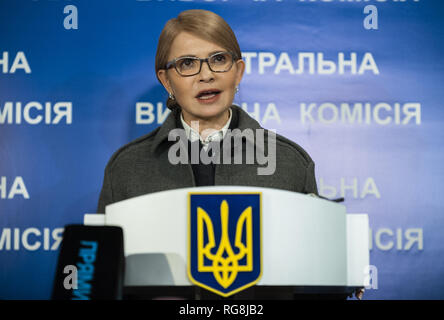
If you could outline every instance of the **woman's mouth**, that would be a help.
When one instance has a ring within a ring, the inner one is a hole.
[[[196,98],[200,103],[207,104],[213,103],[218,100],[221,93],[221,91],[217,90],[207,90],[209,91],[202,92],[197,95]]]

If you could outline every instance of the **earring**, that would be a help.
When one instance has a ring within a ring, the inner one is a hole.
[[[173,100],[175,100],[175,98],[173,94],[171,93],[169,93],[169,98]]]
[[[238,93],[239,92],[239,88],[240,87],[236,86],[235,91],[235,93]]]

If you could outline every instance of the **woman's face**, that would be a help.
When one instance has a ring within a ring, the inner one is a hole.
[[[158,75],[163,85],[169,93],[173,93],[178,103],[182,108],[183,117],[187,122],[201,120],[218,123],[224,124],[228,118],[228,109],[232,104],[235,93],[235,88],[239,85],[244,71],[245,65],[242,59],[234,62],[232,68],[227,72],[219,73],[211,71],[207,63],[202,63],[201,72],[193,76],[183,77],[173,68],[166,70],[159,70]],[[226,49],[215,44],[199,38],[187,32],[181,32],[174,40],[171,47],[168,59],[169,61],[182,56],[194,56],[200,58],[208,58],[213,52],[227,51]],[[221,92],[212,99],[206,100],[197,97],[200,92],[209,89],[216,89]]]

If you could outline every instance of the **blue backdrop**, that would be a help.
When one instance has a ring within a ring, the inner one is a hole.
[[[30,1],[0,0],[0,299],[48,299],[50,295],[57,256],[64,225],[82,222],[83,213],[95,212],[106,163],[114,151],[124,144],[156,128],[166,117],[166,93],[155,77],[154,60],[158,38],[166,21],[187,9],[200,8],[216,12],[230,24],[237,36],[247,68],[235,101],[269,129],[273,129],[304,147],[315,161],[318,187],[322,194],[329,197],[343,196],[349,213],[368,213],[371,227],[371,263],[377,271],[377,287],[366,291],[364,299],[444,299],[443,211],[444,111],[441,105],[444,75],[443,50],[443,26],[444,4],[440,1],[299,1],[295,0],[133,1]],[[69,27],[75,24],[75,10],[78,18],[77,30]]]

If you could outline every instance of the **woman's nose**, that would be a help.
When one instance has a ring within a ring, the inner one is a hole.
[[[208,63],[203,61],[201,70],[199,74],[200,79],[198,80],[203,81],[209,81],[214,79],[214,74],[209,67]]]

